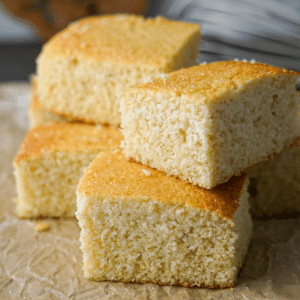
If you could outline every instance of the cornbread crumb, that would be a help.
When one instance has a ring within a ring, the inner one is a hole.
[[[168,78],[167,74],[160,74],[160,78],[162,78],[163,82],[166,83],[166,79]]]
[[[147,176],[151,176],[151,172],[147,170],[143,169],[142,172]]]
[[[221,61],[197,66],[170,73],[165,79],[158,78],[154,82],[141,85],[126,91],[121,101],[123,143],[122,148],[126,156],[140,162],[162,170],[201,187],[210,188],[228,180],[231,176],[236,175],[253,165],[266,159],[270,156],[283,150],[285,146],[292,143],[300,134],[300,128],[297,113],[299,109],[299,94],[295,88],[299,73],[271,66],[265,64],[239,61]]]
[[[159,171],[132,161],[127,161],[122,153],[102,152],[90,165],[81,179],[77,188],[77,216],[81,230],[80,242],[83,253],[84,273],[86,278],[102,281],[108,280],[113,281],[151,283],[218,288],[230,287],[235,285],[238,272],[242,265],[252,233],[252,222],[249,211],[246,174],[233,178],[227,183],[210,190],[203,189],[175,178]],[[151,177],[144,176],[143,170],[151,171]]]
[[[45,222],[39,223],[41,222],[36,222],[36,224],[34,228],[34,230],[38,231],[39,232],[47,231],[49,228],[49,224]]]

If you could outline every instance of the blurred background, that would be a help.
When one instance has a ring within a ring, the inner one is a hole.
[[[4,9],[2,2],[0,0],[0,81],[27,80],[29,75],[35,72],[35,60],[41,49],[42,41],[37,32],[29,22],[19,20],[19,19]]]
[[[235,59],[235,58],[260,61],[289,69],[300,71],[300,0],[166,0],[47,0],[0,0],[0,81],[28,80],[29,75],[35,73],[35,61],[43,44],[72,21],[86,16],[120,12],[142,14],[149,16],[163,15],[168,18],[182,20],[199,23],[202,27],[202,42],[199,62]]]

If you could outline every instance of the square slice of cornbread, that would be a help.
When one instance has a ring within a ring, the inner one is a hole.
[[[54,124],[42,125],[34,128],[28,133],[14,162],[17,191],[17,198],[16,200],[18,216],[22,218],[51,217],[75,217],[76,205],[76,187],[84,170],[96,156],[101,151],[117,149],[123,136],[118,129],[104,128],[100,128],[91,125],[75,124]]]
[[[223,61],[208,64],[204,64],[174,72],[151,83],[144,84],[126,91],[121,102],[122,124],[124,139],[124,152],[126,156],[179,177],[202,187],[211,188],[226,181],[233,176],[274,154],[280,152],[287,144],[291,144],[300,133],[300,129],[297,113],[299,109],[299,93],[294,89],[299,73],[260,63],[241,61]]]
[[[140,16],[121,14],[92,17],[77,21],[51,39],[43,48],[37,62],[37,73],[39,82],[38,89],[39,100],[46,108],[59,114],[82,120],[86,122],[105,123],[116,125],[120,124],[119,100],[118,95],[125,90],[142,83],[163,73],[167,73],[184,67],[188,67],[196,64],[199,51],[200,29],[199,25],[185,22],[168,20],[161,17],[146,19]]]
[[[122,153],[103,153],[99,154],[86,170],[77,188],[77,216],[81,230],[81,248],[83,252],[84,272],[86,278],[102,281],[112,281],[150,283],[217,288],[230,287],[234,285],[246,254],[252,231],[252,222],[249,212],[247,186],[247,178],[245,174],[239,177],[233,178],[227,183],[210,190],[204,189],[167,175],[159,171],[135,162],[127,161]]]

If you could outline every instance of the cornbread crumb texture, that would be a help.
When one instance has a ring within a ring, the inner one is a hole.
[[[119,96],[125,90],[154,78],[160,74],[196,64],[199,48],[200,33],[198,25],[175,21],[166,20],[161,18],[145,19],[139,16],[123,15],[93,17],[79,21],[57,35],[45,45],[37,61],[37,71],[39,78],[38,94],[40,102],[47,108],[54,112],[88,122],[105,123],[116,125],[120,125]]]
[[[225,61],[196,66],[168,74],[163,78],[159,78],[152,82],[136,87],[125,92],[121,102],[122,124],[124,139],[123,147],[125,155],[143,163],[188,180],[192,183],[207,188],[211,188],[225,181],[249,167],[265,159],[272,154],[280,152],[286,145],[291,143],[299,135],[300,129],[297,113],[299,109],[299,94],[295,89],[298,73],[259,63],[236,61]]]
[[[257,165],[253,168],[247,171],[250,181],[249,189],[251,210],[253,214],[260,217],[265,215],[270,216],[278,214],[300,212],[300,203],[299,199],[300,189],[300,147],[299,144],[291,148],[284,149],[280,154],[265,162]]]
[[[211,191],[202,189],[137,163],[125,160],[121,153],[104,153],[98,155],[86,171],[77,188],[77,216],[81,230],[81,248],[83,253],[85,277],[101,281],[105,280],[129,282],[149,282],[161,284],[173,284],[186,286],[219,287],[229,287],[235,285],[238,271],[242,265],[252,233],[252,223],[249,211],[246,179],[245,175],[235,179],[227,185]],[[225,202],[231,207],[226,214]],[[144,171],[152,172],[150,177]]]
[[[117,148],[122,140],[122,135],[119,129],[114,129],[110,127],[102,126],[99,127],[91,125],[81,124],[66,124],[54,123],[39,126],[31,130],[27,135],[15,160],[15,163],[37,156],[44,153],[58,151],[64,151],[68,152],[90,149],[98,149],[100,145],[102,149]]]
[[[85,169],[92,161],[100,151],[115,150],[118,146],[122,138],[121,133],[117,130],[106,128],[96,128],[96,126],[77,124],[52,124],[37,127],[29,132],[24,141],[20,151],[14,162],[17,191],[18,196],[16,202],[18,216],[24,218],[49,217],[74,217],[76,209],[76,187]]]

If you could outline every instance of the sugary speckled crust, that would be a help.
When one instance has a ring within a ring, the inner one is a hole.
[[[239,61],[233,60],[235,61],[223,61],[206,64],[206,63],[196,66],[176,71],[155,80],[155,81],[140,85],[127,91],[125,94],[126,97],[132,93],[146,93],[150,91],[156,93],[172,93],[178,96],[186,96],[196,101],[205,103],[207,101],[217,101],[218,98],[231,91],[235,90],[240,86],[248,83],[251,81],[266,77],[275,77],[283,75],[289,77],[294,77],[295,84],[300,73],[276,67],[261,63],[253,62]]]
[[[140,16],[121,14],[94,17],[91,17],[77,21],[61,32],[56,35],[44,46],[39,60],[51,60],[61,57],[63,58],[72,56],[78,59],[86,59],[98,61],[105,61],[122,64],[147,65],[158,67],[167,67],[172,57],[180,51],[182,46],[182,40],[191,38],[192,36],[199,35],[200,25],[185,22],[168,20],[161,17],[151,18],[146,19]]]
[[[16,158],[13,163],[17,164],[21,161],[34,157],[46,152],[50,152],[58,150],[71,152],[83,149],[96,149],[100,147],[104,149],[111,149],[119,147],[120,143],[122,139],[122,135],[119,129],[113,129],[109,127],[100,127],[83,124],[71,124],[54,123],[38,126],[30,131],[27,135]]]
[[[77,188],[78,192],[87,195],[106,197],[120,199],[153,199],[175,205],[184,205],[212,211],[228,219],[232,219],[239,205],[239,199],[247,178],[246,174],[236,177],[231,178],[228,182],[220,185],[212,189],[204,189],[171,176],[167,176],[165,173],[133,161],[126,160],[123,154],[119,153],[100,153],[90,166],[88,167]]]

